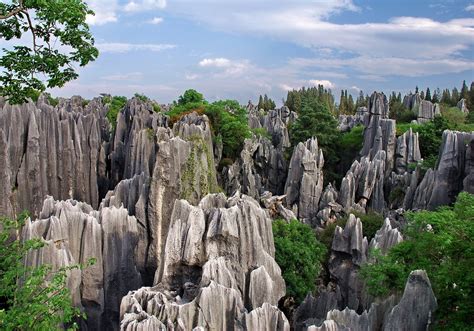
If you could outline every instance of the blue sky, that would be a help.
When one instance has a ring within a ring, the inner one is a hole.
[[[79,68],[80,78],[52,94],[62,96],[81,95],[89,98],[104,93],[131,96],[136,92],[145,94],[162,103],[174,101],[186,89],[193,88],[203,93],[208,100],[230,98],[245,103],[250,99],[256,101],[259,94],[267,94],[279,103],[289,89],[322,83],[339,97],[340,89],[347,89],[355,96],[361,88],[367,94],[375,90],[387,92],[394,90],[406,93],[417,85],[421,88],[441,88],[459,86],[464,79],[470,82],[474,80],[474,1],[445,1],[401,0],[397,1],[323,0],[202,0],[87,0],[97,15],[87,18],[101,54],[98,60],[84,68]]]

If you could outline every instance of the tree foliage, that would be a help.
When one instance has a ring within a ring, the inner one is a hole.
[[[290,110],[299,113],[302,109],[303,105],[313,101],[317,100],[325,104],[329,111],[333,113],[335,110],[334,97],[330,89],[325,89],[323,85],[319,85],[316,87],[306,88],[304,87],[298,90],[288,91],[287,98],[285,104]]]
[[[259,110],[262,109],[265,111],[268,111],[276,108],[276,105],[274,101],[265,94],[264,96],[260,95],[259,99],[258,106],[257,106]]]
[[[220,100],[210,104],[205,100],[202,94],[194,90],[188,90],[180,97],[178,101],[167,114],[170,118],[171,123],[175,123],[184,115],[194,112],[207,115],[210,121],[215,140],[221,140],[223,145],[223,158],[228,159],[233,159],[237,157],[242,149],[243,145],[245,139],[251,137],[251,132],[248,123],[246,110],[240,106],[238,102],[234,100]]]
[[[337,128],[338,123],[324,101],[317,99],[312,99],[304,102],[300,111],[299,116],[290,129],[290,138],[293,146],[295,146],[300,142],[304,142],[313,137],[317,137],[319,146],[323,149],[325,162],[325,181],[331,181],[337,178],[335,171],[339,160],[338,152],[337,148],[341,134]]]
[[[7,97],[11,103],[22,103],[35,91],[43,91],[47,88],[61,87],[66,83],[79,77],[73,65],[84,66],[98,57],[98,51],[94,46],[94,40],[86,23],[86,15],[94,14],[82,0],[72,0],[50,1],[44,0],[14,0],[9,3],[0,2],[0,35],[4,40],[13,41],[17,44],[9,49],[4,48],[0,61],[3,71],[0,75],[0,94]],[[30,34],[32,42],[28,47],[24,45],[25,34]]]
[[[74,329],[79,328],[74,322],[77,318],[84,317],[78,309],[73,307],[70,293],[66,285],[67,275],[72,270],[80,266],[73,266],[59,269],[55,272],[50,265],[43,265],[39,267],[26,267],[24,261],[25,256],[29,251],[39,249],[44,246],[44,242],[37,240],[29,240],[23,241],[16,238],[27,215],[23,214],[18,220],[14,221],[5,218],[1,219],[0,226],[1,230],[0,235],[0,330],[54,330],[64,326]]]
[[[410,272],[417,269],[423,269],[427,271],[439,306],[436,316],[436,325],[439,329],[462,330],[471,330],[474,326],[474,318],[472,314],[474,310],[474,272],[474,207],[474,195],[462,191],[453,207],[443,207],[436,211],[429,211],[413,212],[408,215],[409,223],[404,232],[405,241],[393,247],[385,257],[375,252],[375,262],[364,266],[362,272],[371,294],[381,296],[393,291],[402,291],[406,280]]]
[[[118,115],[123,108],[124,108],[127,103],[127,98],[123,96],[114,96],[112,97],[104,97],[103,100],[104,103],[109,105],[109,108],[107,113],[106,116],[109,122],[115,130]]]
[[[318,242],[311,227],[295,220],[288,223],[283,220],[277,220],[273,222],[273,231],[275,246],[275,257],[276,261],[282,270],[282,274],[287,286],[287,295],[294,297],[297,302],[301,302],[308,293],[314,290],[315,286],[315,281],[321,270],[321,263],[324,259],[326,253],[326,249],[324,245]]]

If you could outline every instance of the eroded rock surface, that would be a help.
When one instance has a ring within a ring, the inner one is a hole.
[[[23,239],[40,238],[46,243],[45,247],[30,253],[25,262],[29,266],[37,266],[44,264],[52,265],[53,269],[79,264],[87,265],[90,258],[96,259],[95,264],[83,270],[74,270],[69,273],[68,286],[73,296],[73,303],[77,306],[83,308],[87,314],[88,318],[83,327],[94,330],[102,329],[108,327],[118,327],[118,317],[121,298],[130,290],[137,288],[142,284],[141,277],[136,264],[135,250],[138,240],[138,231],[136,218],[128,215],[127,210],[122,207],[104,207],[97,211],[87,204],[73,200],[61,201],[55,201],[52,197],[48,197],[44,202],[43,208],[38,219],[34,220],[28,219],[23,231]]]
[[[443,134],[443,140],[435,170],[429,169],[415,192],[413,204],[412,208],[423,209],[428,209],[432,210],[442,205],[447,205],[453,202],[458,193],[463,190],[472,193],[474,192],[474,169],[473,165],[474,149],[474,132],[468,133],[446,130]]]
[[[155,277],[155,286],[129,293],[122,301],[122,329],[126,329],[131,325],[136,325],[139,321],[133,321],[130,316],[142,316],[146,312],[144,319],[156,324],[155,317],[169,329],[192,329],[197,326],[206,329],[244,329],[257,326],[262,329],[288,330],[289,324],[285,317],[275,306],[285,292],[285,288],[280,269],[274,260],[274,249],[270,218],[254,199],[244,195],[237,195],[228,199],[222,194],[207,195],[196,207],[183,200],[177,200],[174,206],[166,242],[166,257],[161,261]]]

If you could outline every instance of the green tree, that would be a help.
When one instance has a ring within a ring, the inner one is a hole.
[[[469,90],[465,80],[464,79],[462,86],[460,96],[461,99],[466,99],[466,101],[469,97]]]
[[[221,137],[223,146],[223,158],[233,159],[238,157],[243,147],[244,140],[252,135],[248,125],[247,114],[244,108],[242,108],[236,100],[221,100],[206,106],[205,113],[210,119],[214,134],[215,137]]]
[[[385,257],[375,253],[375,262],[364,266],[361,272],[368,286],[369,292],[375,295],[382,296],[394,291],[402,292],[405,281],[412,270],[421,269],[426,270],[431,282],[439,306],[435,316],[435,329],[446,330],[472,330],[474,326],[474,302],[473,298],[474,294],[474,241],[474,195],[462,191],[458,197],[454,207],[444,207],[436,211],[429,211],[413,212],[408,214],[409,223],[404,232],[405,241],[393,247]]]
[[[178,99],[178,105],[184,105],[192,103],[203,103],[204,99],[202,94],[193,89],[189,89],[185,91],[183,95],[181,95]]]
[[[63,325],[75,330],[79,327],[74,321],[84,316],[78,309],[73,307],[70,293],[66,285],[67,275],[72,269],[79,268],[79,266],[72,266],[54,271],[50,265],[43,265],[39,267],[26,267],[23,259],[29,251],[39,249],[45,245],[41,240],[27,240],[23,241],[18,239],[18,234],[25,220],[27,215],[23,214],[16,222],[2,217],[0,224],[0,278],[0,330],[53,330],[58,329]]]
[[[274,101],[265,94],[264,96],[260,95],[259,99],[258,108],[258,109],[262,109],[266,111],[268,111],[276,108],[276,105]]]
[[[317,99],[312,99],[304,103],[298,118],[290,129],[290,138],[293,146],[295,146],[300,142],[304,142],[313,137],[317,137],[319,146],[323,149],[325,161],[325,181],[330,182],[338,178],[336,171],[339,160],[338,153],[338,142],[341,135],[337,127],[338,123],[329,110],[326,103]]]
[[[454,87],[451,94],[451,100],[449,104],[452,106],[456,106],[457,104],[461,98],[460,94],[457,88],[455,87]]]
[[[0,59],[0,66],[3,70],[0,76],[0,94],[8,98],[11,103],[22,103],[36,91],[43,91],[47,88],[61,87],[66,83],[79,77],[73,65],[84,66],[98,57],[98,51],[94,46],[94,40],[86,23],[86,16],[93,14],[84,1],[78,0],[44,1],[34,0],[14,0],[9,3],[0,2],[0,35],[5,41],[18,40],[18,44],[10,49],[3,48],[3,54]],[[20,39],[24,39],[26,34],[31,34],[32,46],[21,45]]]
[[[315,286],[315,282],[321,270],[321,264],[326,254],[326,248],[322,243],[318,242],[311,227],[296,220],[293,220],[288,223],[283,220],[277,220],[273,222],[273,231],[275,247],[275,257],[276,261],[282,270],[282,274],[287,287],[287,295],[295,298],[298,303],[301,302],[308,293],[314,290]]]
[[[425,100],[430,101],[432,101],[431,92],[429,88],[429,86],[426,91],[425,98]]]

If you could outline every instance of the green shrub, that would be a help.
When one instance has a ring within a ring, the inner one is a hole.
[[[145,102],[152,101],[147,96],[143,94],[135,93],[134,96],[136,98],[143,102]]]
[[[271,139],[272,137],[268,131],[264,128],[255,128],[250,130],[252,131],[252,132],[255,136],[264,138]]]
[[[157,113],[161,112],[161,108],[159,104],[155,103],[153,103],[153,111]]]
[[[62,324],[67,325],[71,329],[78,329],[78,325],[74,321],[84,316],[79,309],[72,306],[72,298],[67,286],[67,276],[70,270],[82,267],[76,266],[63,267],[56,271],[49,265],[42,265],[38,267],[25,267],[24,258],[30,252],[42,248],[46,243],[38,239],[27,240],[13,239],[11,234],[20,232],[27,215],[23,214],[15,221],[5,218],[0,218],[0,301],[1,305],[0,312],[0,330],[58,330]],[[93,264],[93,259],[88,263]]]
[[[324,259],[326,253],[326,249],[324,245],[318,242],[313,231],[310,226],[300,223],[297,219],[288,223],[283,220],[277,220],[273,222],[273,231],[275,246],[275,257],[276,261],[282,270],[282,274],[287,286],[287,295],[295,298],[297,303],[301,302],[308,293],[314,290],[315,286],[315,281],[319,274],[321,269],[321,263]]]
[[[332,246],[332,243],[336,226],[341,226],[339,227],[344,228],[347,222],[347,218],[341,218],[336,221],[331,223],[328,223],[322,231],[317,234],[317,237],[319,241],[323,244],[324,244],[327,249],[328,254]]]
[[[319,146],[323,149],[325,162],[324,173],[325,184],[337,180],[342,176],[336,172],[340,159],[338,155],[338,141],[341,135],[337,127],[338,123],[329,109],[326,102],[316,99],[312,99],[309,101],[304,102],[300,111],[298,119],[294,122],[290,129],[290,139],[294,148],[299,142],[304,142],[313,137],[317,137]]]
[[[102,100],[104,104],[109,104],[109,109],[106,115],[107,119],[112,126],[114,130],[115,129],[117,121],[118,115],[123,108],[124,108],[127,103],[127,98],[123,96],[117,96],[111,97],[107,96],[102,99]]]
[[[459,108],[455,107],[450,107],[448,108],[442,108],[442,115],[447,121],[449,126],[452,127],[458,124],[464,124],[466,120],[466,114],[463,113]]]
[[[209,104],[204,100],[201,94],[193,90],[189,90],[179,97],[178,101],[167,114],[170,118],[170,123],[173,124],[187,114],[194,112],[207,115],[210,121],[214,137],[221,136],[223,147],[223,157],[233,159],[238,157],[243,147],[244,140],[251,137],[251,132],[248,123],[246,110],[240,106],[238,102],[234,100],[222,100]]]
[[[56,107],[59,103],[59,102],[58,98],[55,98],[53,97],[49,94],[47,94],[47,98],[50,105],[54,107]]]
[[[185,91],[183,95],[178,98],[178,105],[184,105],[192,103],[204,103],[204,98],[202,94],[193,89],[189,89]]]
[[[380,296],[396,291],[401,292],[410,272],[417,269],[426,270],[439,305],[436,315],[435,328],[439,329],[460,330],[470,330],[474,328],[474,302],[473,298],[474,294],[474,246],[473,242],[474,234],[474,195],[462,191],[458,197],[454,207],[444,207],[434,211],[413,212],[408,214],[408,225],[404,233],[405,240],[391,249],[385,258],[375,253],[375,263],[368,264],[362,267],[361,273],[367,284],[369,292],[374,295]]]
[[[363,235],[366,236],[369,242],[374,237],[376,232],[382,227],[384,220],[384,216],[372,210],[367,210],[369,211],[365,214],[359,213],[354,213],[355,216],[361,220],[363,227]]]

